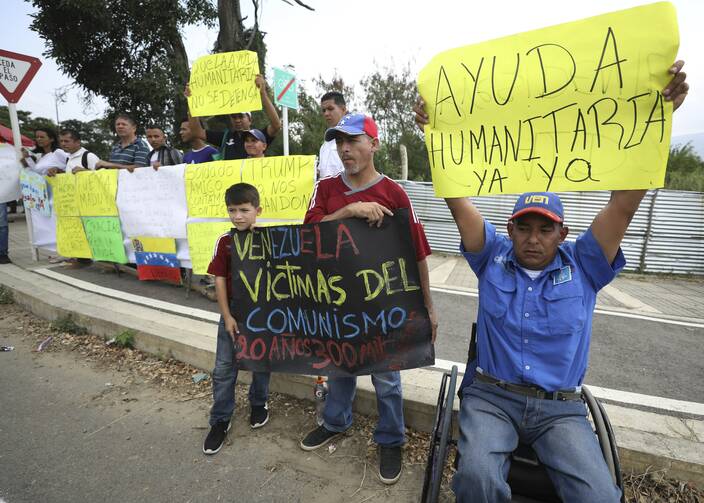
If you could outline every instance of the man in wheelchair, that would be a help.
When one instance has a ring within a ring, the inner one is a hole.
[[[626,263],[619,246],[646,190],[614,190],[609,202],[595,218],[588,230],[573,243],[564,242],[569,230],[564,224],[562,203],[555,193],[526,193],[519,197],[507,225],[508,237],[497,234],[495,226],[485,220],[468,198],[445,199],[461,235],[461,251],[479,280],[479,303],[477,319],[477,368],[473,381],[463,388],[459,420],[459,464],[451,486],[459,502],[505,502],[511,500],[511,490],[507,482],[510,455],[520,442],[531,446],[544,466],[561,500],[572,502],[619,502],[621,494],[608,469],[581,399],[581,385],[586,371],[593,313],[597,292],[611,281]],[[676,109],[684,100],[688,87],[684,81],[683,62],[677,61],[670,70],[674,77],[663,93]],[[421,125],[428,122],[421,101],[416,107],[416,121]]]

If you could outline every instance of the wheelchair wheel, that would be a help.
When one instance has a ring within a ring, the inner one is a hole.
[[[609,436],[609,428],[607,428],[605,419],[606,415],[604,410],[593,396],[587,387],[582,387],[582,394],[595,426],[595,430],[599,443],[602,452],[613,481],[617,484],[620,473],[617,473],[614,457],[615,443],[611,434]]]
[[[606,428],[612,453],[614,464],[616,483],[619,488],[622,491],[621,502],[626,503],[623,481],[620,464],[620,459],[613,429],[607,414],[602,403],[597,400],[598,406],[602,414]]]
[[[421,499],[421,503],[435,503],[438,498],[445,464],[447,457],[447,449],[452,430],[452,415],[458,368],[453,366],[450,373],[444,372],[442,379],[436,409],[436,416],[431,436]]]

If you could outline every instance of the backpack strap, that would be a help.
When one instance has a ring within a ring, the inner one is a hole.
[[[88,155],[89,153],[86,149],[82,155],[81,162],[81,164],[84,169],[88,169]]]

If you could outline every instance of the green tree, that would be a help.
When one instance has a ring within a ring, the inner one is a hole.
[[[688,143],[684,145],[677,145],[671,147],[667,165],[667,169],[665,183],[665,188],[676,190],[684,190],[704,192],[704,162],[698,154],[693,149],[692,144]]]
[[[49,128],[57,130],[55,122],[51,119],[43,117],[32,117],[31,112],[21,110],[17,110],[18,120],[21,134],[33,139],[34,137],[34,131],[38,128]],[[0,124],[10,128],[11,126],[8,107],[6,106],[0,106]]]
[[[189,77],[188,59],[181,32],[186,25],[204,25],[210,27],[219,21],[220,31],[213,52],[221,52],[248,49],[258,52],[261,68],[265,68],[266,47],[264,41],[265,34],[259,30],[259,16],[262,0],[251,0],[254,8],[253,25],[246,28],[239,0],[217,0],[217,7],[213,0],[114,0],[108,4],[100,0],[28,0],[37,10],[30,28],[46,41],[47,49],[45,55],[53,58],[63,72],[72,77],[85,92],[104,97],[110,106],[110,118],[118,111],[131,112],[142,125],[155,121],[168,130],[173,126],[176,131],[180,120],[186,115],[187,104],[182,92]],[[298,5],[313,10],[301,1],[293,0]]]
[[[45,55],[53,58],[63,72],[72,77],[84,91],[105,97],[112,111],[129,111],[142,123],[156,121],[168,126],[173,124],[186,113],[186,103],[182,93],[183,85],[188,79],[188,60],[181,34],[183,27],[192,24],[213,25],[218,13],[211,1],[193,0],[151,0],[147,2],[130,0],[114,0],[108,4],[99,0],[28,0],[37,9],[30,28],[46,41],[47,49]]]
[[[376,157],[376,162],[379,169],[389,176],[396,177],[400,176],[401,157],[400,146],[404,145],[407,150],[409,179],[430,181],[430,173],[425,144],[420,131],[414,123],[411,111],[417,95],[415,79],[411,73],[409,64],[398,72],[391,68],[379,69],[364,78],[360,83],[365,93],[364,104],[379,126],[382,145]]]
[[[299,110],[289,110],[289,154],[317,155],[321,146],[327,126],[321,112],[320,105],[320,97],[328,91],[338,91],[343,93],[350,110],[355,98],[354,88],[345,84],[342,78],[336,75],[329,81],[324,80],[320,75],[312,80],[314,94],[310,94],[304,85],[299,85]],[[268,155],[283,155],[283,137],[279,134],[268,150]],[[259,112],[253,115],[256,124]]]
[[[31,112],[19,110],[17,112],[21,134],[33,139],[35,129],[42,127],[47,127],[55,130],[58,134],[61,129],[69,128],[77,130],[82,139],[82,146],[93,152],[101,158],[106,159],[109,154],[111,146],[114,141],[110,122],[106,119],[97,119],[87,122],[74,119],[63,121],[59,127],[50,119],[42,117],[33,118]],[[0,106],[0,124],[10,127],[9,113],[8,108],[4,106]]]
[[[107,118],[93,120],[86,122],[74,119],[63,121],[61,125],[61,129],[75,129],[81,137],[81,145],[89,151],[95,153],[100,159],[108,159],[110,153],[111,147],[114,142],[114,136],[111,128],[112,124]]]

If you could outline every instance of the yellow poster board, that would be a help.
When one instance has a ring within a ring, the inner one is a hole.
[[[77,258],[92,258],[92,254],[84,228],[80,217],[57,216],[56,223],[57,252],[64,257]]]
[[[258,189],[262,209],[261,219],[303,219],[308,208],[315,181],[315,156],[307,156],[295,155],[249,159],[245,161],[242,172],[242,181],[253,185]]]
[[[418,84],[430,121],[424,130],[436,196],[455,197],[534,191],[576,191],[662,187],[669,150],[672,104],[663,100],[661,92],[671,78],[667,71],[675,60],[679,42],[675,10],[671,3],[661,2],[450,50],[437,55],[419,74]]]
[[[258,110],[262,108],[260,91],[255,84],[255,76],[260,73],[257,53],[252,51],[238,51],[234,52],[219,53],[201,57],[192,66],[189,84],[191,95],[188,99],[190,112],[193,117],[219,115]]]
[[[118,178],[118,170],[110,169],[105,169],[96,171],[84,171],[76,174],[76,184],[77,198],[80,214],[83,216],[117,216],[118,212],[116,203],[116,199]]]
[[[185,183],[189,218],[228,218],[224,197],[225,191],[233,184],[241,182],[249,183],[258,188],[262,210],[261,219],[291,219],[302,220],[307,210],[313,190],[315,173],[315,156],[284,156],[214,162],[188,165],[185,174]]]
[[[229,222],[209,222],[191,223],[187,224],[187,230],[189,250],[193,273],[196,274],[206,274],[208,266],[213,258],[218,238],[225,233],[229,232],[233,225]]]
[[[241,172],[244,160],[215,161],[207,163],[195,164],[188,164],[185,173],[185,187],[188,210],[188,216],[198,218],[209,218],[228,217],[224,198],[225,192],[231,185],[241,182]]]
[[[171,254],[176,254],[176,243],[174,238],[159,238],[139,236],[131,239],[133,247],[136,252],[153,252]]]
[[[45,178],[51,187],[52,192],[53,210],[58,217],[78,217],[80,214],[78,204],[76,186],[76,177],[72,174],[59,174],[55,176]]]

